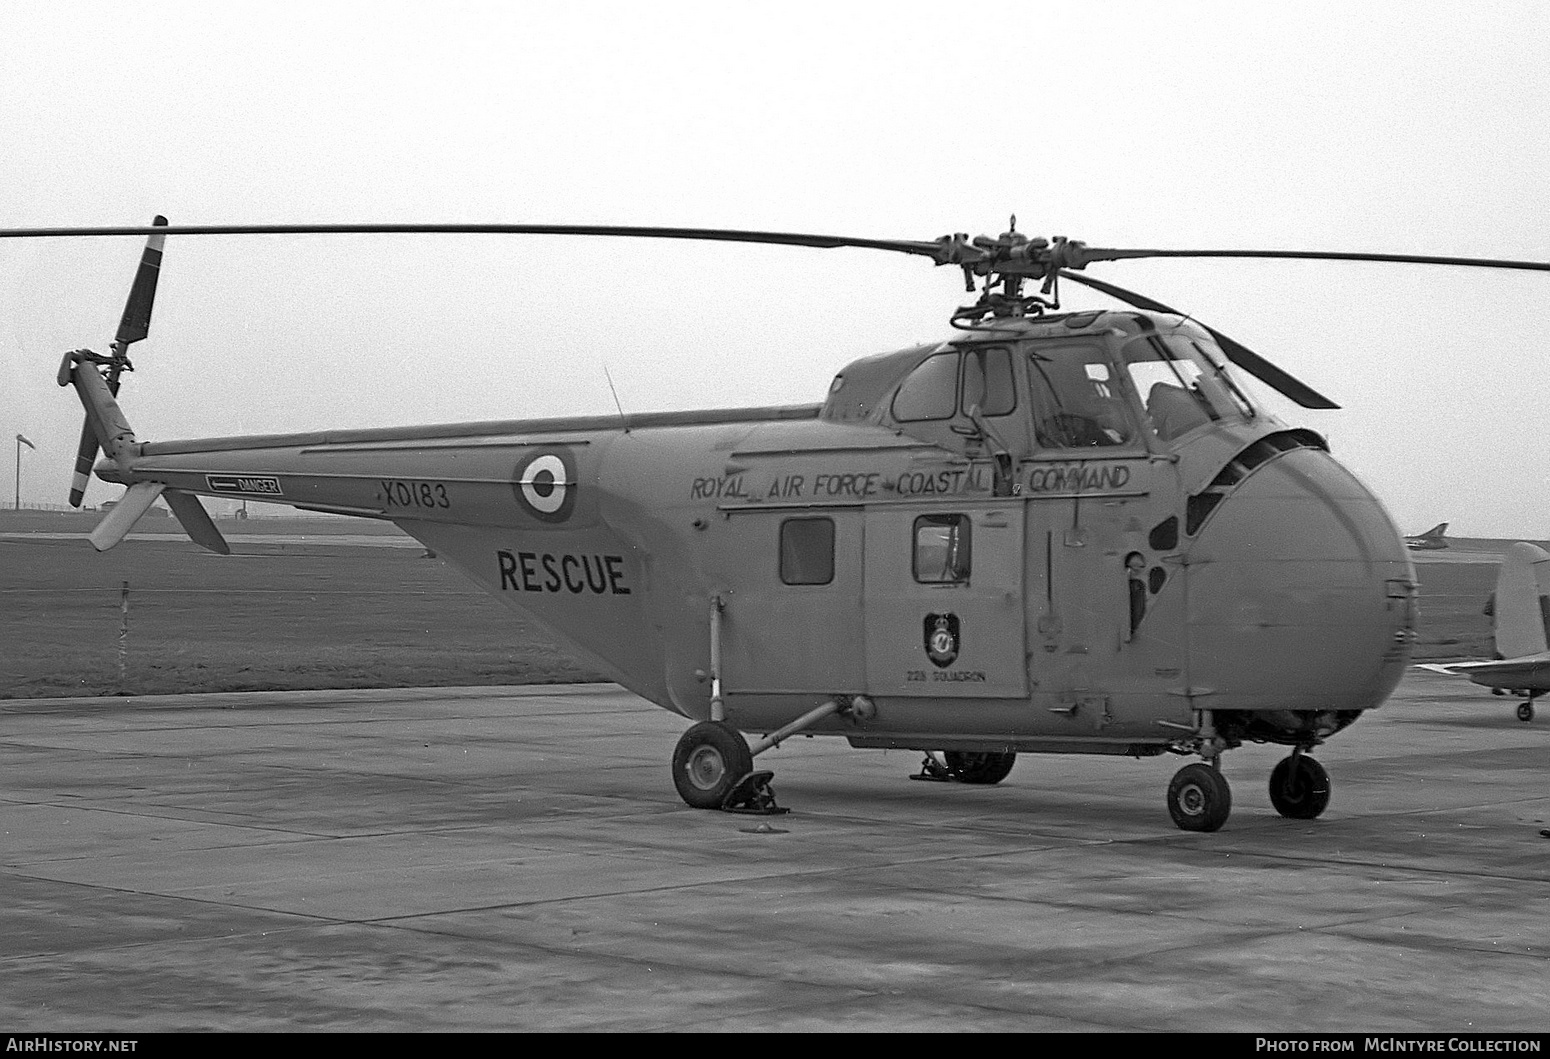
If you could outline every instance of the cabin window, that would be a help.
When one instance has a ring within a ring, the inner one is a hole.
[[[1009,348],[1000,347],[987,349],[974,349],[967,352],[963,359],[961,412],[969,416],[977,404],[983,416],[1002,416],[1012,412],[1016,405],[1016,388]]]
[[[967,515],[958,514],[923,515],[914,521],[913,574],[917,582],[927,584],[968,583],[971,569],[971,521]]]
[[[780,575],[783,583],[789,585],[822,585],[831,583],[834,577],[835,527],[832,518],[797,518],[785,520],[780,526]]]
[[[1044,449],[1079,449],[1125,445],[1135,441],[1132,415],[1103,350],[1097,346],[1062,346],[1029,351],[1029,391],[1036,443]]]
[[[1225,419],[1239,420],[1253,416],[1255,411],[1243,391],[1231,377],[1219,356],[1214,357],[1199,343],[1181,334],[1133,340],[1124,349],[1129,373],[1155,431],[1162,440],[1171,441],[1203,425]]]
[[[959,357],[957,353],[945,353],[931,356],[914,369],[896,393],[892,405],[894,420],[901,422],[948,419],[953,417],[958,405],[958,369]]]

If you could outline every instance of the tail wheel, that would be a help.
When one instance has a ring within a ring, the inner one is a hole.
[[[1520,721],[1527,722],[1532,721],[1535,715],[1535,711],[1532,702],[1526,702],[1519,705],[1516,712],[1517,717]]]
[[[673,756],[672,769],[675,786],[684,802],[693,808],[722,808],[728,795],[745,776],[752,772],[752,754],[742,734],[725,722],[708,721],[695,724],[680,738]]]
[[[1016,752],[974,752],[946,751],[943,756],[952,779],[966,784],[996,784],[1005,779],[1012,769],[1016,760]]]
[[[1269,783],[1269,793],[1273,805],[1280,815],[1294,819],[1315,819],[1328,807],[1331,794],[1331,785],[1328,773],[1318,761],[1303,754],[1296,754],[1283,759],[1273,769]]]
[[[1231,810],[1231,792],[1227,781],[1217,768],[1206,764],[1196,763],[1184,767],[1175,774],[1168,788],[1167,801],[1170,814],[1176,825],[1183,830],[1209,832],[1217,830],[1226,822]]]

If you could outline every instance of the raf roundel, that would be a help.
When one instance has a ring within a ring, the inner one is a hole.
[[[518,464],[513,483],[513,492],[520,506],[530,515],[544,522],[563,522],[569,518],[574,508],[578,489],[574,462],[569,453],[559,450],[549,450],[525,459]]]

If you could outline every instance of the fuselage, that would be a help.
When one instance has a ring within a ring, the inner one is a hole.
[[[541,623],[561,644],[646,699],[696,720],[710,716],[713,610],[716,614],[727,720],[746,731],[772,730],[828,698],[867,696],[877,708],[864,723],[837,716],[815,727],[864,746],[1156,753],[1205,708],[1234,721],[1242,737],[1298,742],[1312,730],[1334,730],[1386,698],[1407,664],[1414,625],[1414,578],[1404,543],[1379,501],[1330,455],[1320,437],[1266,415],[1233,380],[1208,334],[1178,317],[1128,312],[1002,321],[947,341],[859,361],[838,374],[824,405],[624,417],[575,418],[143,444],[128,476],[114,468],[103,477],[394,521],[508,606]]]

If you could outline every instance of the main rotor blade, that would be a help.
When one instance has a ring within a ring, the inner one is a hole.
[[[1201,324],[1216,340],[1230,361],[1303,407],[1318,409],[1338,409],[1339,405],[1223,333],[1207,325]],[[1102,292],[1143,310],[1182,316],[1188,315],[1145,296],[1090,277],[1061,270],[1061,278]]]
[[[1079,251],[1083,265],[1090,262],[1150,258],[1244,258],[1406,263],[1542,271],[1550,271],[1550,263],[1534,261],[1429,255],[1281,250],[1196,250],[1112,249],[1084,247]]]
[[[796,233],[697,228],[582,225],[451,223],[447,224],[366,224],[286,225],[184,225],[153,228],[129,226],[26,228],[0,229],[0,238],[47,238],[149,235],[299,235],[322,234],[520,234],[622,237],[759,243],[826,248],[856,247],[901,252],[936,258],[942,256],[944,243],[876,239]]]
[[[154,218],[152,231],[145,248],[128,297],[115,340],[120,354],[130,345],[147,337],[163,253],[164,231],[168,223],[166,217],[158,215]]]
[[[485,223],[364,223],[358,224],[226,225],[188,225],[159,228],[124,226],[0,228],[0,239],[91,237],[147,235],[466,234],[526,234],[621,237],[757,243],[825,248],[867,248],[929,257],[937,264],[958,264],[997,272],[999,267],[1023,265],[1020,274],[1040,274],[1047,268],[1080,269],[1093,262],[1148,258],[1254,258],[1426,264],[1543,271],[1550,271],[1550,262],[1449,256],[1296,250],[1189,250],[1098,248],[1071,241],[1009,243],[1011,232],[994,241],[981,237],[971,240],[965,234],[949,235],[930,241],[895,240],[799,233],[707,228]]]

